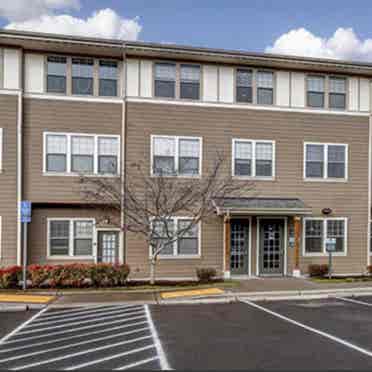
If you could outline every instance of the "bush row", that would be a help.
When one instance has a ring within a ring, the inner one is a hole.
[[[94,287],[108,287],[125,285],[128,276],[130,271],[129,266],[125,264],[102,264],[77,264],[55,265],[30,265],[27,269],[27,281],[29,287],[40,288],[64,288],[69,287],[73,288]],[[6,268],[0,269],[0,289],[16,288],[21,285],[22,277],[22,267],[18,266],[14,266]]]

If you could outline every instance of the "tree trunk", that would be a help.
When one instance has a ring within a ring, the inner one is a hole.
[[[155,283],[155,272],[156,258],[152,258],[150,262],[150,285],[154,285]]]

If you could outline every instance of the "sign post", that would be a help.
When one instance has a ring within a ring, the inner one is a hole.
[[[332,263],[332,253],[335,252],[336,248],[336,238],[327,238],[326,241],[326,251],[327,251],[329,255],[328,272],[328,276],[330,280],[332,277],[332,270],[333,272]]]
[[[31,221],[31,202],[29,201],[21,201],[21,222],[23,225],[23,265],[22,286],[23,290],[27,290],[27,226]]]

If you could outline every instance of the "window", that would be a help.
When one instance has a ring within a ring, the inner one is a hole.
[[[81,58],[72,58],[72,94],[83,95],[93,95],[93,59]]]
[[[335,77],[330,77],[329,80],[329,107],[335,109],[345,109],[346,107],[346,80],[345,78]]]
[[[180,67],[180,99],[190,99],[199,100],[200,96],[200,66],[192,65],[183,65],[183,63]]]
[[[272,105],[273,103],[273,73],[271,72],[262,71],[258,71],[257,76],[257,102],[258,104],[267,105]]]
[[[347,238],[347,218],[304,218],[304,255],[323,255],[328,254],[326,250],[326,240],[332,238],[336,240],[336,245],[335,254],[346,254]]]
[[[155,63],[155,96],[158,97],[175,98],[176,71],[176,65],[169,63]]]
[[[239,102],[252,103],[253,101],[252,78],[253,75],[251,70],[239,69],[238,68],[236,75],[236,101]]]
[[[47,92],[54,93],[59,93],[66,94],[66,72],[67,68],[66,57],[49,56],[47,59]]]
[[[44,172],[49,172],[54,174],[63,173],[61,174],[71,173],[100,174],[115,175],[119,174],[120,144],[119,136],[102,135],[78,134],[50,133],[44,133],[44,146],[45,150],[44,163]]]
[[[152,173],[156,175],[166,175],[173,176],[177,175],[186,176],[196,176],[201,174],[201,162],[200,158],[201,148],[201,139],[192,137],[179,137],[157,136],[152,136]]]
[[[249,177],[268,178],[272,179],[274,176],[274,164],[275,142],[271,141],[261,141],[238,139],[233,139],[233,176]]]
[[[48,219],[48,256],[54,256],[89,257],[93,256],[94,230],[95,221],[92,219]]]
[[[344,144],[327,144],[305,143],[305,178],[343,180],[347,179],[347,158],[348,146]]]
[[[320,76],[308,76],[307,79],[307,105],[310,107],[314,107],[323,108],[325,104],[324,99],[325,94],[324,93],[324,77]]]
[[[199,234],[200,224],[193,224],[191,219],[183,217],[174,217],[166,222],[160,221],[157,224],[155,220],[153,225],[159,235],[159,239],[166,241],[170,238],[172,239],[174,229],[176,229],[178,237],[174,242],[170,241],[162,250],[159,255],[162,257],[200,257]]]
[[[46,137],[46,172],[67,172],[67,135],[60,135],[48,134]]]
[[[117,96],[117,89],[118,71],[117,62],[113,61],[104,61],[100,60],[99,63],[99,96]]]

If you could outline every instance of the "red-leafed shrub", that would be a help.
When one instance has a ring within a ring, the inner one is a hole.
[[[196,270],[196,274],[198,278],[199,281],[203,283],[207,283],[209,282],[216,277],[217,273],[215,268],[211,268],[207,267],[205,268],[197,268]]]
[[[328,265],[326,264],[310,264],[308,267],[308,272],[311,278],[312,277],[324,277],[327,273],[328,275]]]
[[[372,265],[368,265],[370,266],[367,266],[367,272],[370,274],[372,274]]]
[[[69,287],[73,288],[92,287],[103,287],[120,286],[125,285],[130,271],[129,266],[125,264],[76,264],[56,265],[30,265],[27,269],[27,279],[31,282],[31,287],[38,288],[64,288]],[[4,268],[0,269],[0,289],[15,288],[19,286],[22,279],[22,268],[17,265],[12,267]]]

